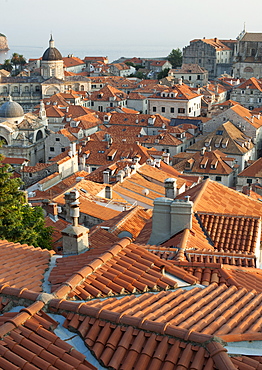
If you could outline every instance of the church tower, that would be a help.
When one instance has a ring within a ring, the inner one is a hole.
[[[41,64],[41,74],[44,79],[48,79],[52,77],[55,77],[59,79],[64,79],[64,65],[61,53],[58,50],[54,45],[54,41],[52,35],[51,36],[49,42],[49,48],[47,48],[42,57]]]

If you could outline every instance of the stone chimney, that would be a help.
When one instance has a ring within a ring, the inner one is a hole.
[[[152,223],[152,229],[150,238],[148,243],[152,245],[156,245],[161,243],[168,239],[169,239],[171,226],[170,224],[171,220],[170,214],[171,210],[171,204],[173,200],[168,198],[156,198],[154,201],[154,205]]]
[[[105,198],[110,199],[112,199],[112,187],[110,186],[106,186],[105,189]]]
[[[175,199],[175,200],[168,198],[157,198],[154,200],[154,204],[152,224],[152,230],[150,238],[147,244],[155,245],[159,245],[183,230],[192,228],[193,206],[193,202],[189,201],[189,197],[185,197],[185,199]]]
[[[172,202],[171,207],[171,236],[172,236],[185,229],[190,229],[192,228],[193,206],[193,202],[189,200],[190,196],[188,196],[184,198],[186,199],[177,199]]]
[[[103,171],[103,183],[105,184],[109,184],[110,182],[110,175],[109,171]]]
[[[120,183],[122,183],[124,179],[125,175],[125,172],[122,170],[121,170],[117,173],[116,178],[116,180]]]
[[[168,198],[175,199],[177,194],[177,180],[174,178],[168,178],[164,180],[165,192],[165,197]]]
[[[63,240],[63,254],[66,255],[75,254],[79,254],[88,249],[89,244],[88,241],[88,237],[89,229],[83,226],[79,225],[78,221],[79,221],[79,191],[75,189],[69,192],[71,193],[66,193],[65,196],[66,205],[69,209],[69,215],[72,221],[72,224],[67,226],[62,232]]]

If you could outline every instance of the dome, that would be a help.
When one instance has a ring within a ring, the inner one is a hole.
[[[42,59],[44,61],[51,61],[62,60],[62,56],[60,52],[54,47],[50,48],[50,46],[44,53]]]
[[[42,60],[45,61],[51,61],[62,60],[62,56],[58,49],[54,47],[54,41],[51,34],[51,37],[49,41],[49,48],[47,48],[42,57]]]
[[[21,105],[11,100],[6,102],[0,107],[0,118],[13,118],[20,117],[24,116],[24,111]]]

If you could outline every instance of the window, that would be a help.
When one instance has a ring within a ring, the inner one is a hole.
[[[222,179],[222,177],[220,176],[216,176],[215,179],[215,181],[221,181]]]
[[[152,111],[155,112],[156,112],[156,107],[152,107]]]
[[[50,147],[50,152],[54,152],[54,147]]]
[[[165,111],[165,107],[161,107],[161,112],[164,113]]]
[[[241,90],[241,94],[245,94],[245,91],[243,90]]]
[[[218,130],[216,133],[216,135],[223,135],[223,130]]]
[[[91,106],[94,106],[94,102],[92,100],[91,102]]]
[[[200,75],[197,75],[197,79],[200,80]]]
[[[60,138],[55,138],[55,140],[59,142],[60,140]]]
[[[65,152],[65,148],[61,148],[61,152]]]
[[[189,81],[191,81],[191,76],[189,76]]]
[[[170,113],[174,113],[174,107],[171,107],[170,109]]]
[[[201,63],[201,59],[199,59],[199,63]]]
[[[189,106],[189,113],[191,113],[191,108]]]
[[[178,113],[185,113],[185,108],[178,108]]]
[[[250,184],[252,184],[252,179],[247,179],[247,183]]]
[[[203,177],[204,180],[209,178],[210,177],[206,175],[204,176]]]

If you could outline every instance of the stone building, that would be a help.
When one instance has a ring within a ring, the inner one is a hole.
[[[44,142],[47,135],[47,121],[45,115],[45,110],[42,103],[40,109],[39,116],[29,113],[25,114],[22,106],[15,102],[11,98],[0,107],[0,140],[3,144],[0,149],[0,153],[5,155],[6,157],[17,158],[23,158],[29,160],[32,166],[39,162],[45,162],[45,157]]]
[[[227,73],[231,75],[232,69],[232,58],[233,52],[234,42],[229,43],[225,40],[221,41],[217,38],[208,39],[202,38],[204,39],[197,39],[190,41],[190,45],[186,46],[183,50],[183,64],[197,64],[208,71],[209,75],[211,79],[216,77],[223,73]],[[234,40],[227,40],[230,41]]]
[[[8,100],[8,95],[12,96],[13,100],[22,105],[24,111],[31,111],[33,107],[40,103],[41,98],[49,97],[55,93],[64,92],[71,89],[78,91],[90,91],[91,87],[90,81],[87,77],[81,76],[65,76],[64,71],[64,64],[62,56],[58,49],[54,45],[54,41],[51,35],[49,42],[49,46],[45,51],[40,62],[39,74],[37,74],[37,68],[31,76],[22,76],[10,77],[0,76],[0,104]]]
[[[244,30],[238,37],[237,40],[237,44],[235,45],[234,56],[233,72],[235,77],[240,78],[248,78],[252,77],[261,78],[262,76],[262,33],[249,33]]]

